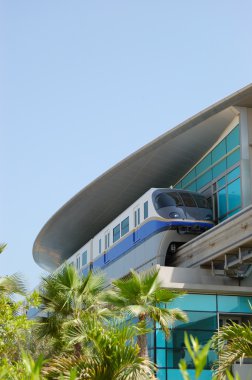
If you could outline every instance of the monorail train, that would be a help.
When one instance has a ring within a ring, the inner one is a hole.
[[[82,274],[87,274],[89,270],[99,268],[105,270],[109,278],[125,276],[131,268],[139,270],[143,270],[155,264],[166,265],[169,260],[169,255],[175,252],[176,248],[182,244],[190,240],[195,236],[211,228],[214,224],[212,220],[212,211],[206,198],[200,194],[183,190],[163,188],[157,189],[152,188],[143,195],[108,225],[83,246],[72,256],[67,261],[75,266]]]

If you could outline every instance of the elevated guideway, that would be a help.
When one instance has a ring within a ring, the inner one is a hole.
[[[180,247],[170,260],[169,265],[175,267],[194,268],[199,267],[212,270],[212,275],[223,275],[234,278],[247,278],[252,271],[252,204],[238,213],[201,235],[197,237]]]

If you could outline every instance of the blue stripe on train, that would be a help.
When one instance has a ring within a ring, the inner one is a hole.
[[[189,227],[198,226],[207,229],[213,227],[213,223],[202,222],[180,221],[169,221],[169,222],[157,220],[151,220],[151,221],[144,223],[140,228],[135,231],[131,233],[125,238],[113,247],[94,260],[92,267],[95,268],[103,268],[109,263],[117,259],[124,254],[128,252],[147,239],[156,234],[162,231],[170,229],[174,227]],[[86,275],[90,268],[86,268],[81,272]]]

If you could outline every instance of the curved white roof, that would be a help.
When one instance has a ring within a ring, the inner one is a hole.
[[[252,84],[246,87],[197,114],[143,147],[123,160],[85,187],[56,212],[43,227],[35,240],[33,248],[33,257],[37,264],[49,271],[53,271],[110,222],[146,191],[152,187],[168,187],[176,183],[201,157],[211,147],[235,116],[234,106],[252,107]]]

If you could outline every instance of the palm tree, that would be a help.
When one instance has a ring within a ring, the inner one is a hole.
[[[69,379],[74,372],[77,379],[106,380],[146,380],[154,379],[154,366],[147,358],[139,357],[139,348],[134,339],[141,331],[134,326],[120,322],[110,321],[106,323],[102,323],[93,318],[88,320],[89,328],[87,329],[80,325],[76,330],[74,340],[80,341],[83,336],[88,335],[89,349],[79,356],[73,355],[64,355],[53,358],[44,369],[43,373],[51,378]]]
[[[0,295],[10,296],[15,293],[16,294],[25,295],[26,291],[26,288],[22,275],[21,275],[17,273],[9,276],[0,277]]]
[[[50,336],[54,338],[59,348],[62,347],[64,340],[64,331],[74,325],[81,324],[86,315],[92,314],[98,316],[102,315],[103,310],[100,295],[105,285],[105,276],[101,273],[95,273],[89,272],[88,277],[80,276],[74,267],[66,265],[63,270],[43,279],[40,289],[41,306],[42,316],[38,318],[38,322],[37,332],[39,337]],[[76,355],[80,355],[81,351],[81,344],[75,343],[74,348]]]
[[[169,337],[169,324],[175,320],[188,321],[185,313],[178,309],[171,309],[162,307],[162,305],[169,303],[182,294],[163,288],[158,276],[160,270],[157,268],[140,274],[133,270],[132,269],[130,275],[124,278],[113,281],[112,285],[113,285],[112,289],[107,291],[105,298],[107,302],[111,304],[115,309],[121,311],[127,318],[138,318],[138,322],[143,328],[147,328],[149,321],[159,323],[167,338]],[[140,348],[139,356],[148,358],[147,335],[148,334],[138,335],[138,344]]]
[[[214,334],[213,339],[213,346],[218,353],[218,360],[214,364],[215,373],[217,374],[217,378],[221,380],[226,378],[226,372],[237,360],[242,359],[246,357],[252,358],[252,331],[250,322],[239,324],[235,323],[234,321],[230,321],[229,323],[220,328],[220,330]]]
[[[0,254],[3,252],[7,245],[7,244],[4,243],[0,243]]]

